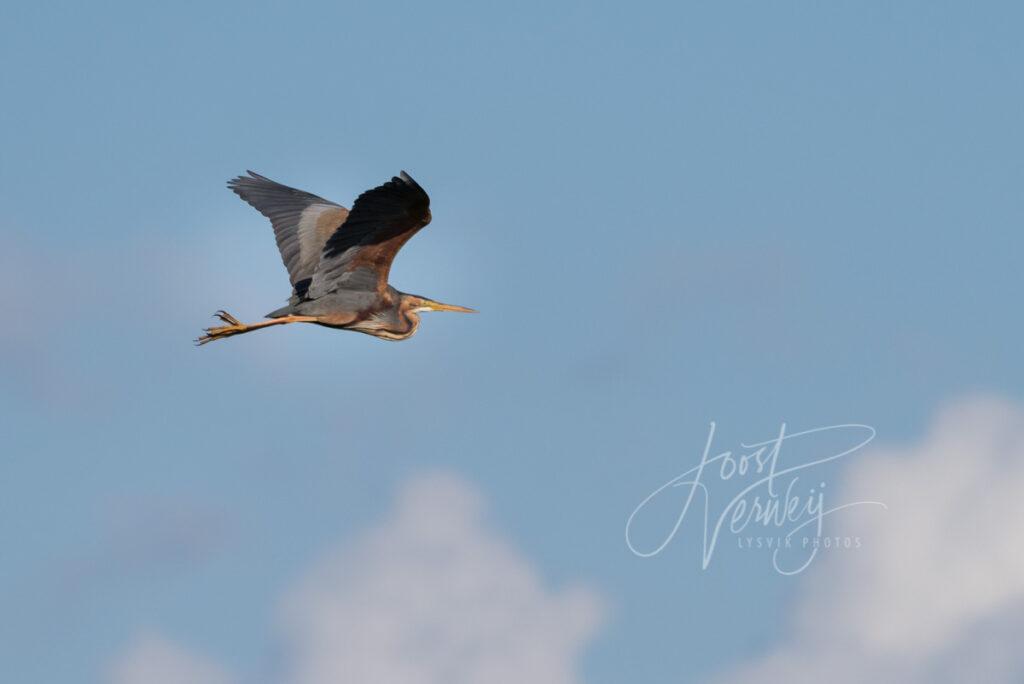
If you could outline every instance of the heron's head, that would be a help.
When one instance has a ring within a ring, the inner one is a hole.
[[[466,307],[438,302],[424,297],[413,295],[404,295],[402,304],[405,309],[411,313],[416,313],[428,311],[450,311],[466,313],[477,313],[476,310]]]

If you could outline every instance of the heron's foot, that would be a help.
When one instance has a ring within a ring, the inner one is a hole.
[[[218,310],[214,315],[227,325],[214,327],[204,329],[204,334],[195,340],[196,345],[202,345],[214,340],[225,338],[234,335],[246,332],[250,330],[250,326],[242,323],[232,315],[222,310]]]
[[[229,326],[245,326],[240,321],[233,316],[227,312],[223,310],[219,310],[213,315]]]

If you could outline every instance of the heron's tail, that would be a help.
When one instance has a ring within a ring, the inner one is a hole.
[[[278,318],[286,316],[294,313],[292,305],[288,304],[265,315],[265,318]]]

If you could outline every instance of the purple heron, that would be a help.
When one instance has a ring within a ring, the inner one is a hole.
[[[200,344],[272,326],[293,323],[306,323],[361,332],[390,341],[410,338],[418,329],[420,311],[451,311],[473,313],[474,309],[442,303],[421,296],[403,293],[388,284],[389,269],[397,252],[416,233],[430,222],[429,196],[405,171],[380,186],[365,192],[356,199],[350,211],[329,200],[278,183],[249,170],[248,175],[230,179],[227,187],[271,221],[280,253],[289,274],[293,290],[288,304],[266,315],[267,320],[246,325],[222,309],[215,314],[225,325],[208,328],[195,343]]]

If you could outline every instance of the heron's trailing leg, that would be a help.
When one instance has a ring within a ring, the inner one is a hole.
[[[249,332],[266,327],[299,322],[317,322],[316,317],[290,315],[251,324],[244,324],[227,312],[220,310],[215,313],[216,317],[227,325],[204,329],[204,335],[196,340],[196,345],[202,345],[211,341]]]

